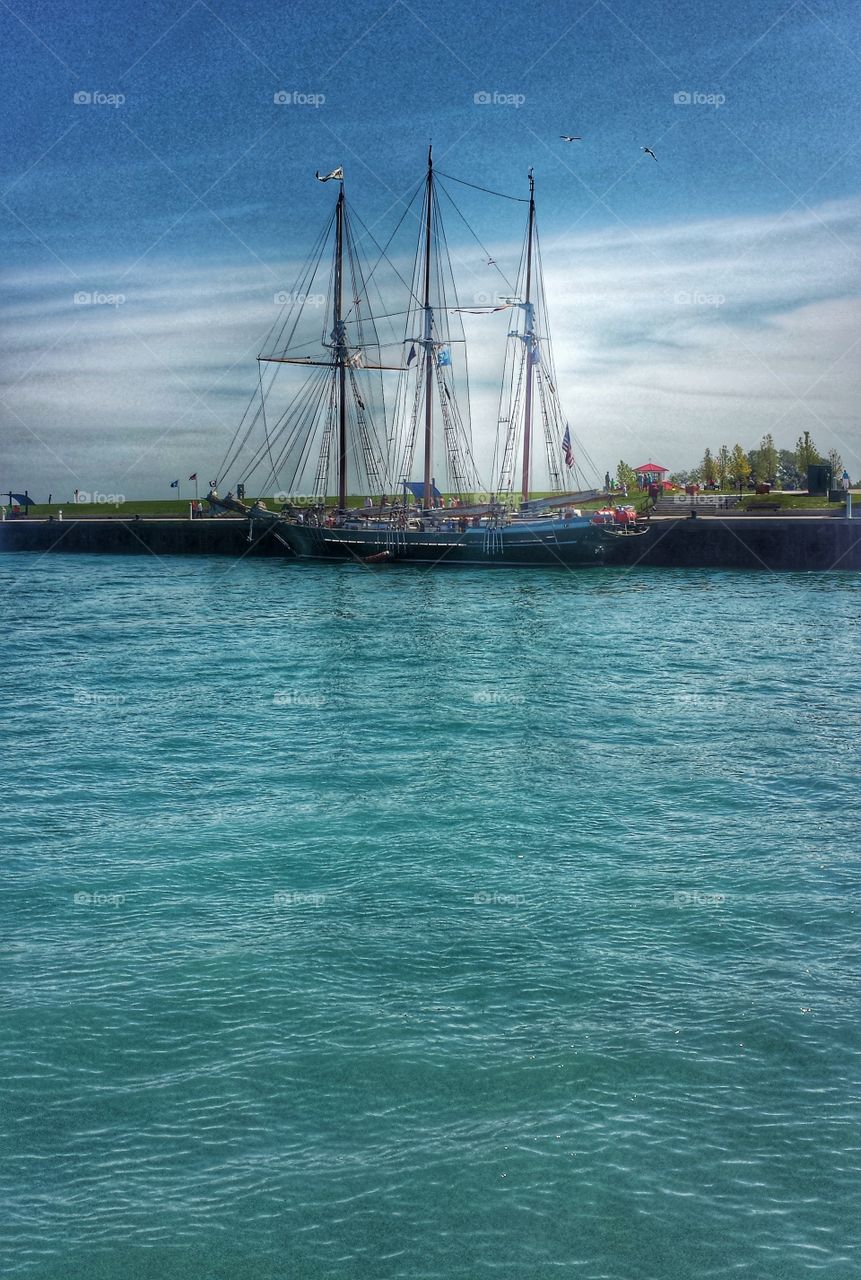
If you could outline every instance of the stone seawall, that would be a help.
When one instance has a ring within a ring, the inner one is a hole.
[[[655,519],[646,537],[629,541],[622,539],[614,562],[627,565],[638,564],[657,567],[731,568],[797,571],[861,570],[861,520],[829,517],[725,517],[709,516],[692,519]]]
[[[732,568],[793,571],[861,570],[861,520],[830,517],[708,517],[693,519],[654,519],[646,537],[615,540],[612,563],[626,567]],[[290,553],[270,532],[255,526],[251,542],[246,521],[232,518],[184,520],[142,518],[138,520],[123,519],[44,521],[33,519],[0,522],[0,551],[77,552],[125,554],[216,554],[237,557],[248,554],[284,556]]]
[[[81,552],[123,554],[217,554],[235,556],[250,554],[283,554],[284,550],[275,539],[259,527],[255,529],[250,544],[248,522],[241,518],[222,517],[207,519],[91,519],[52,521],[31,519],[0,522],[0,551]]]

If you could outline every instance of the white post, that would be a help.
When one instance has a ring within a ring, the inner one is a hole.
[[[188,517],[192,521],[194,517],[194,504],[190,501],[188,505],[189,512]]]
[[[853,518],[852,511],[852,495],[851,491],[847,490],[846,495],[846,518],[850,519]]]

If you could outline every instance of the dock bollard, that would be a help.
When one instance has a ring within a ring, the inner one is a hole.
[[[192,521],[194,517],[194,506],[193,502],[189,502],[188,507],[189,512],[188,517]]]

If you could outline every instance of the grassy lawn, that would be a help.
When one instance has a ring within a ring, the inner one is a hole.
[[[130,518],[136,515],[142,518],[168,517],[183,519],[188,517],[189,498],[178,499],[166,499],[127,501],[121,504],[84,504],[66,503],[40,504],[30,508],[31,518],[42,519],[57,515],[62,509],[64,521],[82,517],[113,518]],[[640,507],[648,505],[647,495],[632,493],[628,499],[622,499],[620,494],[618,500]],[[597,509],[605,504],[601,500],[578,504],[581,510]],[[353,508],[364,504],[363,497],[349,497],[348,504]],[[271,496],[263,499],[270,510],[277,510],[279,506]],[[551,496],[534,492],[533,498]],[[201,498],[205,513],[206,509],[205,498]],[[250,505],[254,498],[248,500]]]
[[[824,509],[835,510],[844,503],[829,503],[827,496],[809,495],[805,493],[772,493],[767,495],[749,495],[745,497],[740,505],[745,511],[755,512],[757,508],[778,506],[782,509]]]
[[[30,508],[31,517],[43,519],[50,515],[56,516],[62,510],[64,519],[72,519],[83,516],[104,518],[121,517],[127,518],[137,514],[142,517],[169,516],[177,518],[188,517],[188,500],[164,499],[154,500],[128,501],[122,504],[83,504],[67,503],[39,504]]]

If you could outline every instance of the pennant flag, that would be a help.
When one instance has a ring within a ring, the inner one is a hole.
[[[437,363],[439,367],[447,367],[451,365],[451,355],[450,348],[446,346],[439,348],[437,355]]]
[[[197,473],[194,473],[188,477],[189,482],[190,481],[197,481]]]
[[[175,479],[174,481],[170,482],[170,487],[173,488],[178,488],[179,486],[179,479]]]
[[[574,457],[572,449],[570,430],[566,424],[566,428],[562,442],[562,447],[566,466],[570,469],[574,467]]]
[[[412,344],[408,355],[407,362],[407,367],[409,367],[411,363],[416,357],[416,349],[415,344]]]
[[[321,182],[327,182],[331,180],[343,180],[343,169],[340,166],[327,175],[320,175],[318,171],[315,174],[316,179]]]

